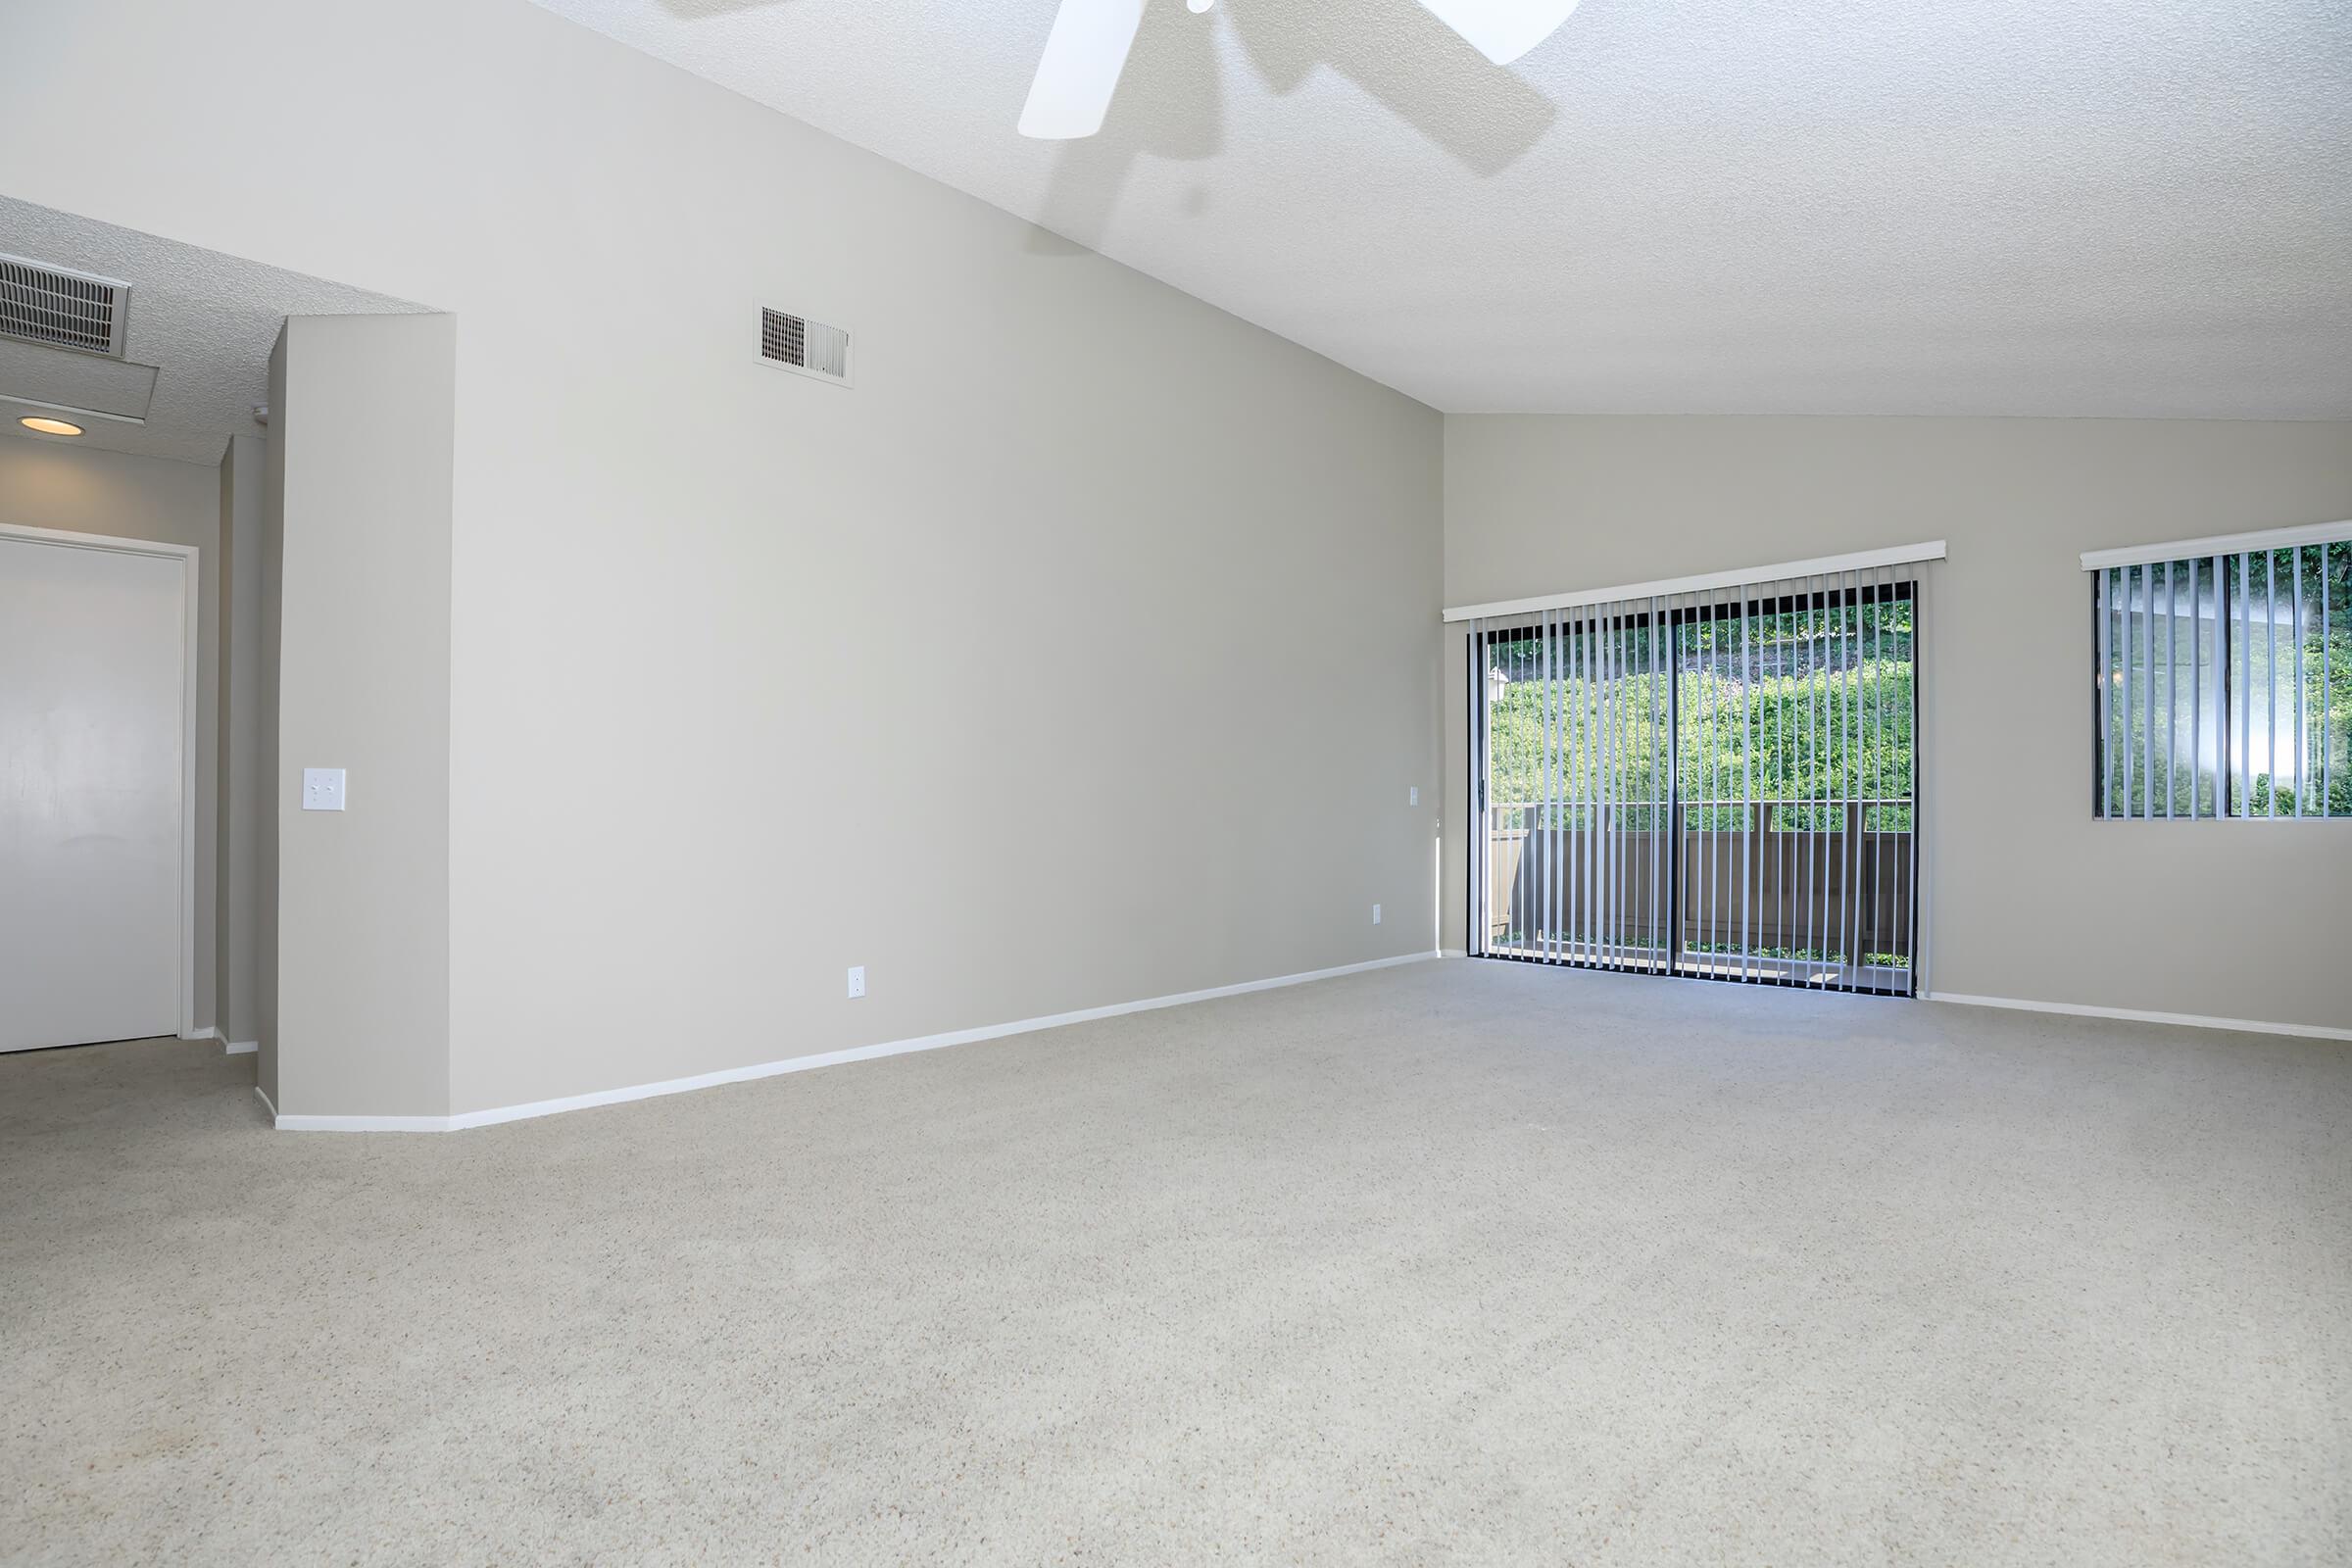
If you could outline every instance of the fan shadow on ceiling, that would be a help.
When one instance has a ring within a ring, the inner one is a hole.
[[[1167,0],[1149,5],[1119,89],[1099,135],[1060,147],[1036,247],[1056,250],[1055,234],[1095,247],[1104,238],[1122,189],[1140,157],[1202,161],[1224,150],[1224,108],[1214,31],[1226,27],[1260,79],[1278,97],[1296,92],[1319,68],[1332,70],[1417,130],[1424,138],[1482,178],[1499,173],[1537,143],[1557,117],[1555,106],[1509,69],[1495,66],[1413,0],[1220,0],[1213,11],[1198,16]],[[1204,210],[1205,191],[1188,211]]]
[[[1220,0],[1205,14],[1195,14],[1174,0],[1151,0],[1101,133],[1061,144],[1033,248],[1051,252],[1099,247],[1138,159],[1205,162],[1225,148],[1224,96],[1218,66],[1217,30],[1227,28],[1250,67],[1273,95],[1297,92],[1319,68],[1337,73],[1480,178],[1491,177],[1508,168],[1538,142],[1556,119],[1557,107],[1509,68],[1495,66],[1414,0]],[[799,0],[661,0],[665,11],[684,19],[730,15]],[[1011,136],[1022,104],[1014,97],[1004,105],[1003,132]],[[1208,192],[1201,186],[1186,202],[1188,215],[1206,211]]]

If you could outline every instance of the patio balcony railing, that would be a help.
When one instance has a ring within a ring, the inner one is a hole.
[[[1917,920],[1912,800],[1875,796],[1841,801],[1687,801],[1676,804],[1508,803],[1489,808],[1488,954],[1638,970],[1908,993]],[[1612,886],[1617,892],[1605,904],[1590,894]]]

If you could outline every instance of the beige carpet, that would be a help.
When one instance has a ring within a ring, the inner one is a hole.
[[[0,1058],[0,1556],[11,1563],[713,1562],[2336,1565],[2352,1559],[2352,1049],[2326,1044],[1452,961],[446,1137],[274,1134],[264,1127],[247,1058],[170,1041]]]

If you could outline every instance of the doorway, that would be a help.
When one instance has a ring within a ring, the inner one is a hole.
[[[1917,994],[1920,903],[1917,694],[1919,636],[1917,567],[1882,566],[1780,581],[1562,606],[1477,625],[1472,632],[1471,749],[1479,840],[1471,857],[1471,953],[1492,957],[1750,983],[1908,996]]]
[[[181,1034],[193,1024],[197,551],[191,547],[5,525],[0,531],[0,1052]]]

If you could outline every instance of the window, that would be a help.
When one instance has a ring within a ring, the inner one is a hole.
[[[2347,733],[2352,724],[2352,523],[2265,537],[2262,548],[2223,549],[2247,539],[2202,541],[2172,559],[2113,560],[2130,552],[2083,558],[2092,572],[2095,639],[2094,815],[2112,818],[2352,818],[2352,766],[2347,765]]]

